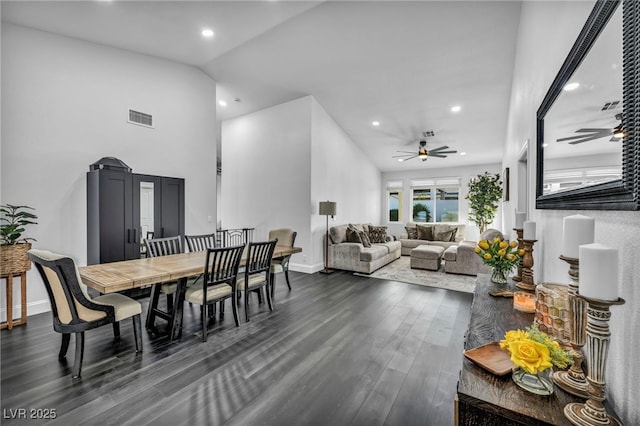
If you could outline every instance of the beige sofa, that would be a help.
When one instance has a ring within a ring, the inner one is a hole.
[[[408,232],[402,233],[398,239],[401,245],[401,254],[406,256],[410,255],[411,250],[421,245],[433,245],[443,247],[445,250],[450,247],[457,245],[463,241],[465,237],[466,225],[457,223],[427,223],[423,225],[432,225],[436,229],[447,229],[444,227],[457,227],[457,230],[452,241],[440,241],[435,239],[429,240],[409,238]],[[405,228],[416,228],[416,223],[406,223]]]
[[[446,249],[443,255],[444,265],[444,269],[447,273],[471,275],[476,275],[479,273],[491,273],[491,268],[483,263],[481,258],[476,254],[474,250],[477,246],[477,242],[471,241],[464,241],[456,246],[452,246]],[[504,238],[502,233],[495,229],[488,229],[480,236],[480,240],[491,240],[496,237]]]
[[[366,247],[363,243],[347,241],[347,229],[348,225],[331,226],[329,233],[328,250],[328,268],[352,271],[362,273],[369,274],[395,260],[401,256],[401,245],[399,241],[395,241],[392,236],[387,236],[385,243],[371,243],[371,247]],[[368,233],[368,225],[362,225],[358,224],[356,226]]]

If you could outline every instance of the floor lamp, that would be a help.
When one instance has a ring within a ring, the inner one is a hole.
[[[328,241],[329,237],[328,224],[329,216],[333,217],[336,213],[336,202],[325,201],[327,202],[319,202],[319,215],[326,215],[326,224],[325,247],[325,263],[324,270],[319,271],[322,273],[327,274],[334,272],[328,268]]]

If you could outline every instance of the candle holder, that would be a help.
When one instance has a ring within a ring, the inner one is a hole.
[[[571,348],[570,353],[573,359],[573,363],[568,371],[559,371],[554,373],[552,377],[553,382],[562,389],[569,393],[579,397],[585,398],[589,397],[587,390],[587,381],[582,366],[584,356],[582,352],[582,348],[586,342],[586,319],[587,315],[586,308],[587,303],[584,299],[578,296],[579,286],[579,259],[566,257],[561,255],[559,258],[569,264],[569,275],[572,281],[568,287],[568,298],[571,322],[570,326],[571,332],[570,340]]]
[[[610,314],[610,306],[625,304],[624,300],[620,298],[614,301],[609,301],[589,298],[582,296],[578,296],[586,301],[587,305],[587,358],[588,373],[587,378],[588,384],[587,388],[588,400],[584,403],[570,403],[565,406],[564,413],[566,418],[575,425],[583,426],[604,425],[622,425],[617,419],[607,413],[603,403],[605,399],[605,371],[611,335],[609,327]]]
[[[523,229],[521,228],[513,228],[514,231],[516,231],[518,244],[518,249],[523,249]],[[517,274],[511,278],[513,279],[513,280],[517,282],[521,281],[523,262],[522,258],[521,258],[518,264]]]
[[[530,292],[524,291],[515,291],[513,297],[513,306],[516,310],[527,313],[536,313],[536,298],[534,294]]]
[[[534,282],[533,272],[532,267],[534,263],[533,254],[532,256],[534,243],[538,240],[531,240],[523,239],[523,248],[525,252],[522,258],[522,266],[521,279],[516,285],[518,288],[529,291],[535,291],[536,286]]]

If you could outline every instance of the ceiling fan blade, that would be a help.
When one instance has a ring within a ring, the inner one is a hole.
[[[403,161],[406,161],[417,157],[419,155],[414,155],[410,156],[406,158],[403,159]]]
[[[440,153],[436,153],[438,154],[429,154],[430,157],[445,158],[447,157],[447,155],[443,155]]]
[[[442,147],[435,148],[430,151],[439,151],[449,149],[449,147],[447,146],[440,146]]]
[[[446,154],[453,154],[458,152],[455,150],[450,150],[448,151],[429,151],[429,155]]]
[[[395,152],[404,153],[411,154],[415,154],[415,151],[402,151],[398,150]]]

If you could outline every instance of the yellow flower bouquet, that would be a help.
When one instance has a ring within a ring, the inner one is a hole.
[[[492,281],[502,283],[506,283],[506,274],[519,264],[521,258],[524,254],[524,249],[517,249],[517,241],[508,242],[500,237],[496,237],[492,240],[483,240],[479,241],[474,251],[482,259],[483,263],[492,267],[494,271],[492,277]]]
[[[535,393],[546,395],[552,393],[552,386],[549,381],[538,376],[538,374],[554,366],[563,369],[571,365],[573,360],[569,353],[562,349],[557,341],[552,340],[548,335],[538,329],[537,323],[523,330],[511,330],[506,332],[504,340],[499,341],[501,349],[508,351],[513,364],[520,368],[522,372],[515,371],[513,377],[515,382],[522,387]],[[532,385],[531,380],[527,381],[524,374],[535,375],[535,379],[540,386]]]

